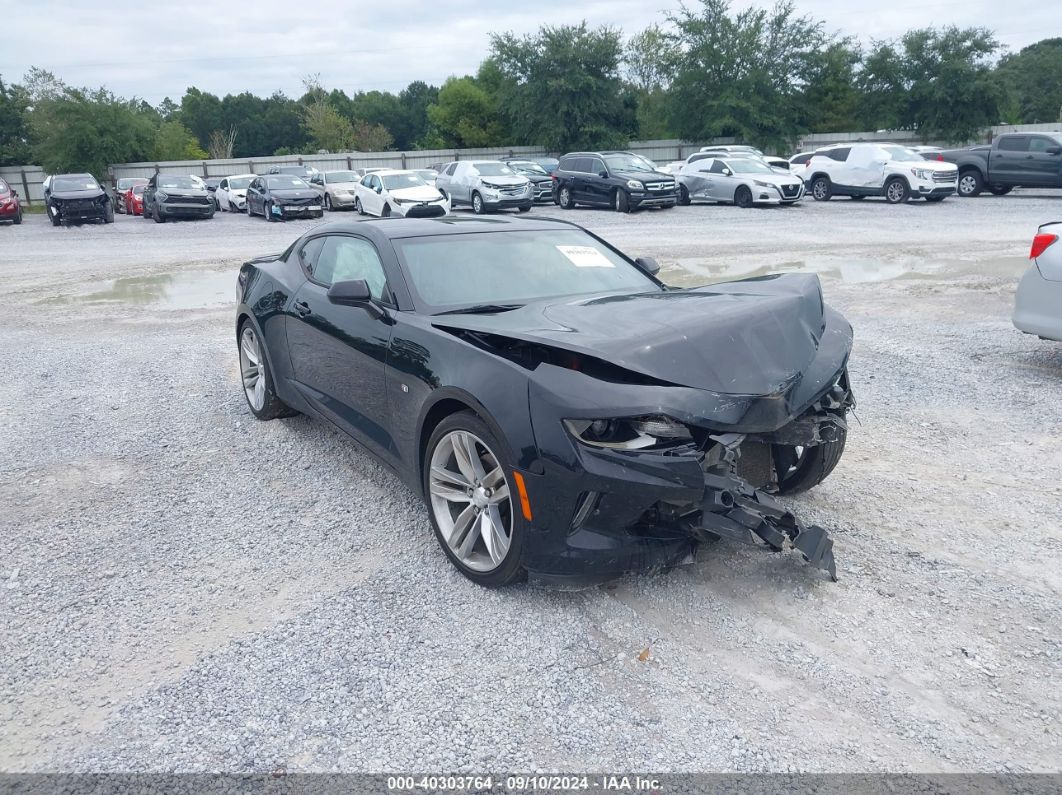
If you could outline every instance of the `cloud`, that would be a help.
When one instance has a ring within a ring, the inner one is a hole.
[[[370,5],[329,0],[257,0],[251,3],[214,2],[204,6],[169,4],[153,7],[124,0],[85,2],[21,1],[16,15],[6,17],[7,29],[0,58],[0,72],[8,82],[18,81],[31,65],[47,68],[72,85],[105,86],[121,96],[139,96],[155,104],[167,96],[177,100],[190,85],[219,95],[247,91],[264,96],[279,90],[294,97],[302,93],[302,78],[319,72],[322,84],[350,92],[374,89],[397,91],[415,79],[440,84],[447,76],[473,73],[488,50],[490,32],[530,33],[541,25],[576,23],[585,18],[592,25],[610,24],[631,33],[663,18],[663,12],[678,7],[678,1],[589,0],[580,4],[562,0],[541,0],[520,6],[469,0],[426,2],[395,0]],[[983,0],[896,0],[871,6],[844,0],[803,0],[797,11],[825,20],[828,28],[864,39],[893,37],[910,28],[953,24],[991,27],[1013,50],[1042,38],[1042,2]]]

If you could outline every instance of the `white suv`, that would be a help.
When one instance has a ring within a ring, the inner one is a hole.
[[[868,196],[884,196],[887,202],[895,204],[921,197],[931,202],[937,202],[956,192],[958,172],[954,164],[938,161],[928,161],[907,147],[889,143],[858,143],[850,145],[840,145],[817,151],[807,164],[804,175],[809,191],[816,200],[825,201],[838,194],[858,199]]]

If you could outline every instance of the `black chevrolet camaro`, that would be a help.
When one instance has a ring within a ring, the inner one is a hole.
[[[589,582],[681,562],[703,541],[724,538],[799,550],[808,561],[835,576],[832,542],[821,527],[804,525],[773,496],[808,489],[830,474],[845,447],[847,413],[853,404],[846,371],[852,329],[840,314],[824,305],[817,276],[796,274],[756,278],[692,289],[674,289],[659,282],[652,259],[632,259],[580,227],[559,221],[447,217],[341,222],[314,227],[281,254],[251,260],[240,268],[236,330],[243,387],[252,413],[263,421],[300,412],[327,420],[355,438],[424,497],[440,547],[462,573],[482,585],[504,585],[526,574],[551,583]]]

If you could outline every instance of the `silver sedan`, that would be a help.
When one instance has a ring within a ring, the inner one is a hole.
[[[772,167],[760,159],[746,158],[710,158],[688,163],[679,171],[677,178],[680,185],[680,204],[688,205],[693,201],[705,201],[733,203],[741,207],[750,207],[756,204],[793,204],[804,196],[804,184],[799,178]]]
[[[1062,341],[1062,242],[1058,242],[1062,234],[1062,222],[1052,222],[1039,227],[1031,248],[1030,257],[1033,262],[1021,280],[1017,290],[1013,323],[1021,331],[1047,339]]]

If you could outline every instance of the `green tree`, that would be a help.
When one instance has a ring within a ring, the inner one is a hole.
[[[307,91],[301,101],[301,109],[303,116],[303,123],[312,148],[332,152],[345,152],[354,148],[355,131],[349,119],[341,115],[331,103],[330,95],[320,86],[319,79],[315,76],[303,81]]]
[[[154,151],[157,116],[144,112],[138,100],[129,101],[116,97],[105,89],[76,89],[60,85],[57,89],[54,85],[38,93],[29,116],[35,160],[49,173],[88,171],[103,180],[109,164],[150,159]]]
[[[628,83],[637,101],[638,137],[643,140],[671,137],[672,133],[667,120],[668,90],[677,65],[677,52],[673,37],[655,24],[629,38],[624,53],[624,69]]]
[[[859,113],[861,95],[856,80],[857,72],[862,60],[862,54],[856,42],[847,39],[832,42],[813,56],[812,71],[802,97],[803,127],[815,132],[838,132],[857,130],[860,124]]]
[[[965,142],[974,138],[986,128],[998,121],[1001,92],[993,73],[992,59],[1001,46],[989,30],[982,28],[962,29],[952,26],[942,29],[925,29],[909,31],[902,38],[907,88],[905,126],[918,131],[925,141],[931,138],[955,142]]]
[[[511,33],[492,34],[490,53],[503,79],[499,86],[499,97],[517,143],[538,144],[558,153],[583,148],[592,149],[623,145],[638,130],[632,101],[627,97],[620,72],[623,43],[619,30],[605,26],[590,30],[584,22],[578,25],[544,26],[535,34],[518,37]]]
[[[870,50],[865,56],[857,81],[857,87],[861,97],[857,114],[859,128],[868,130],[897,129],[902,126],[906,111],[907,94],[905,64],[900,50],[891,42],[874,42]]]
[[[1062,122],[1062,37],[1042,40],[1024,48],[1017,53],[1004,56],[999,63],[996,72],[1003,90],[1006,94],[1005,103],[1011,117],[1007,121],[1013,123],[1046,123],[1058,121]]]
[[[188,87],[181,99],[180,106],[180,121],[194,134],[201,145],[205,146],[209,141],[209,137],[213,130],[219,127],[218,121],[222,113],[222,101],[215,95],[207,92],[203,92],[194,87]]]
[[[196,138],[184,125],[177,121],[164,121],[160,125],[155,135],[153,158],[158,161],[204,160],[209,157],[208,153],[201,148]]]
[[[405,115],[406,125],[403,131],[405,138],[401,139],[395,134],[395,146],[400,149],[406,149],[417,148],[429,132],[430,122],[428,115],[428,107],[437,100],[440,88],[428,84],[422,81],[413,81],[399,93],[399,101]]]
[[[434,131],[436,147],[484,147],[501,145],[504,127],[497,115],[495,99],[472,77],[450,77],[439,90],[437,101],[426,109]]]
[[[24,88],[16,84],[8,85],[0,77],[0,165],[21,165],[28,164],[31,157],[29,138],[30,133],[28,124],[29,104],[29,96]]]
[[[805,16],[796,16],[792,1],[779,2],[769,10],[753,7],[731,14],[729,0],[701,0],[698,10],[683,6],[668,18],[675,27],[680,55],[669,98],[669,117],[676,133],[689,140],[702,140],[720,136],[732,136],[744,142],[779,148],[787,146],[804,130],[803,93],[821,65],[820,53],[829,43],[821,22]]]

